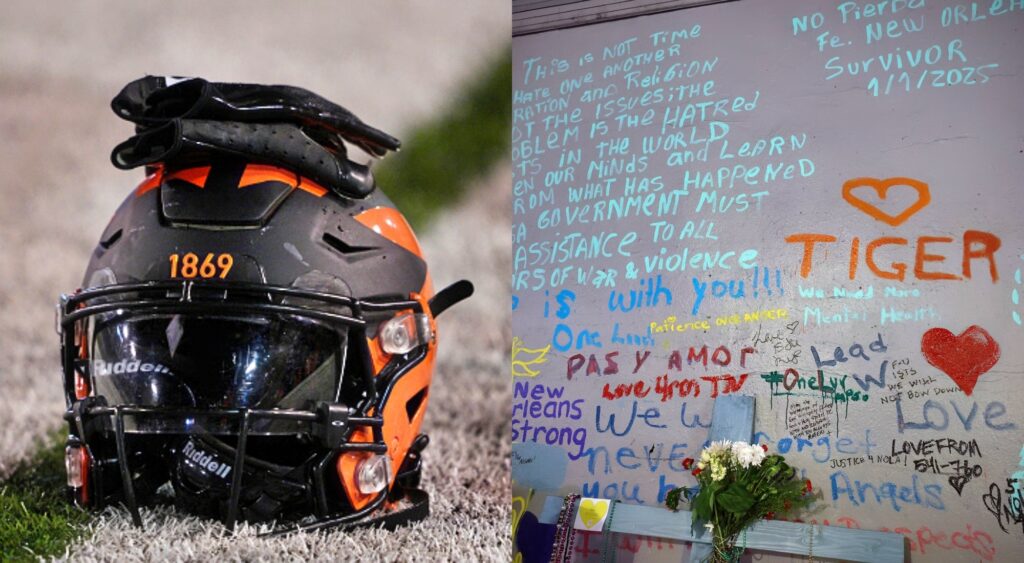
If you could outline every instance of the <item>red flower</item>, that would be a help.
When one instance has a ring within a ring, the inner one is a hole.
[[[804,489],[806,493],[809,493],[813,491],[813,488],[811,480],[807,479],[805,481],[805,485]]]
[[[769,519],[770,520],[775,518],[775,513],[773,512],[769,512],[765,514],[765,519]]]
[[[694,476],[698,476],[702,471],[703,470],[699,468],[692,470],[692,475]]]
[[[690,470],[694,463],[694,459],[692,458],[685,458],[682,463],[682,466],[684,470]]]
[[[791,507],[792,506],[790,501],[786,500],[784,503],[784,509],[789,510]]]
[[[768,446],[766,444],[762,444],[762,447],[765,453],[769,452],[768,451]]]

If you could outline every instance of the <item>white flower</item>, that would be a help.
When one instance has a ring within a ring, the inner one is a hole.
[[[732,446],[732,442],[728,440],[721,440],[710,443],[709,449],[716,453],[720,453],[729,450]]]
[[[743,442],[735,442],[732,447],[732,453],[738,464],[744,468],[748,468],[751,466],[759,466],[765,457],[765,451],[759,446],[750,444]]]
[[[744,468],[750,467],[753,463],[754,457],[751,447],[741,447],[737,452],[734,448],[734,454],[738,463]]]
[[[704,526],[709,532],[713,532],[714,528],[714,525],[711,523],[709,522],[704,525]]]
[[[758,445],[751,445],[750,447],[752,454],[752,458],[751,465],[756,466],[760,466],[760,465],[767,455],[763,448]]]
[[[708,454],[709,457],[727,457],[731,452],[732,442],[725,440],[712,442],[704,451]]]

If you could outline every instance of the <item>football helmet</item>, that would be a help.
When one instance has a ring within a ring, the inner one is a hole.
[[[436,315],[473,292],[465,280],[436,293],[417,239],[400,212],[376,186],[368,168],[348,160],[344,142],[354,143],[376,157],[398,148],[398,141],[313,93],[293,87],[214,83],[199,79],[147,77],[129,84],[113,101],[114,113],[137,124],[136,135],[113,150],[112,161],[120,168],[146,167],[148,174],[117,209],[96,246],[79,291],[61,297],[57,312],[69,430],[66,459],[69,495],[76,504],[92,509],[123,502],[137,525],[141,525],[139,506],[172,489],[175,504],[189,512],[218,518],[231,528],[239,520],[287,522],[286,529],[376,523],[391,526],[427,516],[427,496],[419,487],[422,452],[429,440],[420,430],[428,400],[437,344]]]

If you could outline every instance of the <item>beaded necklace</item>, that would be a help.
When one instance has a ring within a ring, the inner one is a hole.
[[[580,498],[580,494],[570,494],[565,497],[556,522],[556,527],[555,536],[552,553],[549,559],[550,563],[566,563],[570,561],[575,537],[573,526],[575,519],[576,505]]]
[[[617,550],[616,549],[615,541],[617,538],[617,533],[611,531],[611,526],[615,510],[618,500],[612,500],[610,503],[609,511],[603,526],[602,533],[604,540],[602,544],[601,563],[615,563]]]

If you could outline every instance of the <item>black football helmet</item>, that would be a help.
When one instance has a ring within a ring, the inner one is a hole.
[[[435,294],[419,243],[400,211],[376,188],[368,168],[347,160],[345,141],[378,156],[398,148],[398,140],[364,124],[351,113],[307,91],[291,87],[212,83],[204,80],[148,77],[129,84],[111,104],[118,115],[135,122],[138,134],[114,149],[113,163],[121,168],[146,167],[148,174],[115,212],[89,262],[80,291],[62,297],[57,310],[69,431],[66,455],[69,494],[76,504],[93,509],[122,502],[141,526],[139,507],[170,485],[175,504],[190,512],[220,518],[231,528],[238,520],[289,522],[287,529],[370,523],[393,525],[427,516],[427,497],[419,488],[421,454],[429,439],[419,432],[427,404],[437,344],[435,316],[473,291],[465,280]]]

